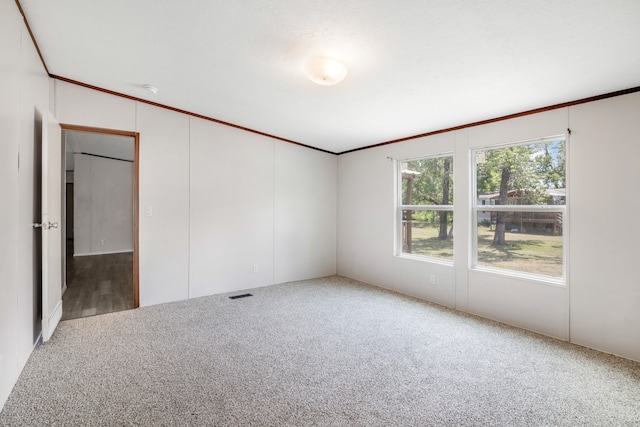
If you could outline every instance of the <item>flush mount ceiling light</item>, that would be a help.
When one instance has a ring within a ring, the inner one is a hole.
[[[158,92],[158,88],[154,86],[148,84],[144,84],[143,87],[145,89],[150,92],[150,93],[155,94]]]
[[[310,61],[307,65],[305,70],[309,79],[318,84],[323,85],[333,85],[342,81],[345,77],[348,71],[345,65],[338,61],[327,58],[317,58]]]

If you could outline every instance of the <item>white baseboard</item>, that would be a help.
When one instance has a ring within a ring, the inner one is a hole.
[[[51,337],[61,319],[62,315],[62,300],[60,300],[53,311],[50,315],[48,319],[43,319],[42,332],[42,336],[43,342],[48,341]]]
[[[33,352],[38,345],[39,345],[41,340],[42,340],[42,331],[39,332],[38,336],[33,345],[31,352]],[[26,366],[26,362],[25,360],[25,364]],[[28,362],[28,359],[27,360]]]

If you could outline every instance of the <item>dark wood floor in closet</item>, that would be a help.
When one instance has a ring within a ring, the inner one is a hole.
[[[72,240],[67,243],[67,289],[63,296],[63,315],[62,320],[66,320],[130,309],[134,308],[133,277],[133,252],[125,253],[74,257]]]

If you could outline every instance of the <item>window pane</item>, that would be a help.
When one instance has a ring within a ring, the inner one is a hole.
[[[477,246],[477,265],[512,270],[561,278],[563,274],[563,214],[555,212],[488,212],[478,211]]]
[[[400,163],[402,184],[402,205],[453,205],[453,156],[446,157],[424,158]]]
[[[402,210],[402,253],[406,253],[453,260],[453,237],[452,233],[453,219],[453,212],[447,211],[420,211]]]
[[[566,204],[565,141],[563,137],[544,139],[527,144],[476,151],[475,156],[476,165],[477,205],[540,205],[545,204],[562,205]]]

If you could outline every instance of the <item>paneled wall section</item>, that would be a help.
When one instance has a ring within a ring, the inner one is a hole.
[[[337,156],[324,153],[146,104],[98,92],[61,81],[55,81],[56,114],[61,123],[140,132],[140,224],[140,301],[142,306],[290,281],[336,274]]]
[[[640,361],[640,293],[636,263],[640,256],[640,234],[633,221],[640,208],[638,193],[640,146],[640,93],[617,97],[413,140],[338,156],[338,274],[371,283],[537,332]],[[568,221],[565,225],[567,262],[567,282],[565,286],[471,269],[471,166],[470,149],[566,133],[569,127],[571,131],[568,144]],[[394,252],[394,178],[392,163],[386,158],[400,159],[447,153],[454,152],[454,180],[455,184],[454,239],[455,256],[453,265],[395,257]],[[436,286],[428,282],[431,274],[436,275]]]
[[[73,174],[74,189],[73,193],[74,201],[73,205],[74,235],[74,256],[116,253],[133,251],[133,234],[134,230],[133,205],[134,171],[133,162],[125,161],[75,153],[74,169]]]
[[[38,152],[41,139],[41,121],[49,106],[49,79],[41,63],[22,18],[14,2],[0,2],[0,97],[0,127],[2,134],[0,145],[0,199],[3,205],[0,214],[0,408],[3,405],[28,358],[40,334],[39,286],[37,266],[34,250],[38,236],[32,225],[39,217],[39,206],[34,196],[39,180]]]

